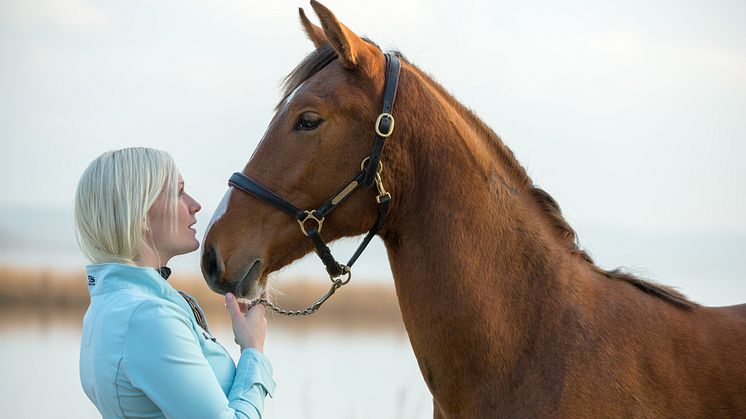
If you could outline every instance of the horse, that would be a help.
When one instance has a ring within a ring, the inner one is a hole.
[[[386,246],[402,317],[418,366],[433,398],[433,418],[566,417],[746,417],[746,305],[712,308],[698,305],[671,288],[619,271],[599,268],[577,242],[576,235],[549,194],[534,184],[509,148],[484,122],[399,52],[387,55],[400,61],[397,101],[391,114],[378,113],[388,90],[389,59],[373,41],[359,37],[322,4],[310,1],[322,26],[317,26],[299,9],[302,26],[316,48],[286,77],[284,95],[259,145],[239,176],[263,186],[266,195],[245,193],[233,179],[206,232],[200,263],[206,281],[213,291],[251,297],[267,287],[267,275],[314,250],[324,249],[301,234],[322,231],[328,241],[369,231],[379,235]],[[315,208],[329,196],[344,200],[326,220],[304,210],[297,221],[277,210],[278,202],[291,202],[301,208]],[[375,145],[385,140],[385,153],[371,154],[371,132],[376,129]],[[370,176],[376,177],[375,188],[356,187]],[[385,221],[381,222],[380,199],[388,196]],[[344,264],[336,274],[350,273]]]

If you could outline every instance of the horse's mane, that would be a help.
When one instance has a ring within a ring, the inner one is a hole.
[[[282,98],[275,109],[278,109],[297,88],[307,80],[319,72],[338,57],[337,53],[329,43],[325,43],[309,54],[286,76],[282,84],[283,90]],[[361,38],[366,42],[380,50],[380,47],[374,42],[367,38]],[[397,56],[401,56],[397,51]]]
[[[619,268],[612,270],[605,270],[597,266],[589,254],[579,246],[579,242],[575,231],[563,217],[559,205],[545,190],[532,185],[530,191],[531,195],[540,206],[544,214],[550,221],[555,231],[563,242],[565,242],[573,255],[589,264],[593,270],[611,279],[620,280],[627,282],[645,292],[685,309],[690,309],[698,305],[687,299],[684,295],[670,287],[640,278]]]
[[[283,82],[283,92],[281,101],[277,105],[276,109],[287,100],[291,93],[295,91],[300,85],[317,73],[338,57],[336,52],[329,43],[326,43],[309,54],[286,76]]]
[[[597,266],[589,254],[580,247],[576,232],[564,218],[557,202],[545,191],[534,184],[513,153],[493,130],[488,126],[470,109],[458,101],[444,88],[431,77],[412,64],[401,53],[395,52],[401,59],[411,65],[425,80],[454,106],[464,118],[468,119],[477,132],[487,138],[495,148],[496,155],[518,189],[527,191],[539,207],[544,216],[548,219],[557,236],[567,247],[572,255],[590,265],[594,271],[610,279],[620,280],[628,283],[647,293],[684,309],[689,309],[699,306],[683,295],[670,287],[642,279],[619,268],[612,270],[605,270]],[[303,61],[284,79],[282,104],[301,84],[317,73],[337,57],[336,51],[327,43],[323,45],[305,57]],[[372,41],[365,39],[369,43],[375,45]]]

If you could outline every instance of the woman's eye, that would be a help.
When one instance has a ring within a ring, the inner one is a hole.
[[[317,114],[310,112],[304,112],[300,117],[295,126],[295,130],[302,131],[310,131],[316,129],[324,120]]]

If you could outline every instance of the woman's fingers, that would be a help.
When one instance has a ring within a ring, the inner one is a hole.
[[[235,338],[235,342],[241,346],[242,350],[251,347],[263,352],[266,325],[267,321],[266,316],[266,307],[262,304],[257,304],[247,310],[248,304],[242,301],[240,303],[232,293],[226,293],[225,297],[226,303],[226,307],[230,315]]]
[[[255,306],[250,309],[247,313],[247,316],[250,317],[257,318],[266,317],[266,308],[264,304],[256,304]]]
[[[232,316],[243,316],[245,317],[251,313],[261,312],[262,315],[266,316],[266,307],[262,304],[255,304],[253,307],[249,308],[249,303],[244,301],[240,301],[236,298],[234,294],[230,293],[225,294],[226,303],[226,307],[231,315]],[[266,298],[266,294],[262,293],[261,298]]]
[[[238,305],[241,313],[245,315],[249,309],[249,303],[248,303],[245,301],[238,301]]]
[[[226,303],[226,307],[231,317],[237,317],[242,315],[242,313],[237,300],[235,296],[231,293],[226,293],[225,296]]]

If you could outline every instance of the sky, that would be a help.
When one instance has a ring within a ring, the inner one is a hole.
[[[652,243],[658,237],[720,235],[736,244],[729,255],[746,259],[745,242],[732,238],[746,236],[746,3],[738,1],[477,1],[329,0],[324,3],[351,29],[387,48],[398,49],[473,110],[504,139],[533,179],[559,202],[568,221],[591,242],[605,231],[624,232],[633,241]],[[0,207],[71,209],[76,182],[89,162],[104,151],[129,146],[150,146],[171,152],[180,168],[189,192],[203,204],[197,227],[204,228],[227,187],[227,177],[244,166],[272,117],[283,77],[313,48],[299,25],[297,7],[304,7],[314,19],[309,3],[283,0],[165,0],[161,1],[1,0],[0,5]]]

